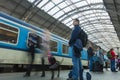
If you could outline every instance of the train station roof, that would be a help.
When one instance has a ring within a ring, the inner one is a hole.
[[[111,20],[115,30],[120,41],[120,0],[104,0],[104,4],[106,8],[106,10],[108,13],[110,17],[110,21]],[[115,42],[118,44],[120,43]],[[118,47],[120,46],[115,46]]]
[[[120,47],[120,40],[119,42],[120,36],[119,32],[120,26],[119,13],[117,12],[120,7],[119,8],[120,1],[118,0],[76,0],[1,0],[0,3],[0,8],[3,12],[7,12],[9,14],[39,27],[39,26],[43,28],[44,27],[50,30],[50,32],[54,33],[58,35],[67,39],[71,38],[70,37],[71,30],[73,29],[72,20],[76,18],[79,18],[81,28],[84,29],[87,34],[88,34],[89,40],[97,45],[101,46],[103,49],[108,51],[111,48]],[[7,7],[1,3],[6,3]],[[112,10],[114,11],[109,11]]]

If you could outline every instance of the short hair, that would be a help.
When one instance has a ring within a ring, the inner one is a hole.
[[[112,47],[110,50],[114,50]]]
[[[98,46],[99,49],[102,49],[100,48],[102,47]]]
[[[76,18],[74,20],[79,22],[79,20],[80,19]]]

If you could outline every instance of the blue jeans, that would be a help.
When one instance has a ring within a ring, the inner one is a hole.
[[[116,70],[115,67],[115,60],[110,60],[111,62],[111,71],[115,71]]]
[[[80,57],[76,57],[74,54],[74,51],[72,46],[72,61],[73,65],[72,74],[72,78],[75,80],[79,80],[79,79],[80,78],[82,78],[83,74],[82,76],[82,65]],[[80,80],[81,80],[83,79],[81,79]]]
[[[94,59],[93,61],[93,56],[89,58],[89,68],[91,72],[93,69],[93,65]]]

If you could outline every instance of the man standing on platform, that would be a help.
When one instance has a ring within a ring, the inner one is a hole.
[[[84,80],[82,78],[82,66],[80,57],[81,55],[82,48],[83,48],[81,40],[79,38],[79,34],[81,30],[80,26],[79,25],[79,20],[78,19],[74,19],[73,22],[74,28],[72,32],[71,37],[69,41],[69,45],[72,49],[72,58],[73,68],[70,72],[70,73],[68,74],[72,76],[68,76],[70,77],[66,80],[79,80],[80,77],[80,80]],[[79,50],[78,48],[79,46]]]
[[[110,54],[113,56],[110,58],[111,64],[111,71],[113,72],[117,72],[115,66],[115,59],[116,55],[113,48],[111,49],[110,50]]]

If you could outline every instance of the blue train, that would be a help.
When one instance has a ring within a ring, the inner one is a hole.
[[[36,36],[37,35],[40,37],[42,37],[44,33],[44,30],[32,25],[20,20],[6,14],[2,12],[0,12],[0,64],[19,64],[29,64],[30,57],[28,51],[28,47],[27,42],[28,44],[28,39],[33,32],[36,32]],[[65,39],[54,34],[50,33],[51,37],[50,44],[51,53],[55,56],[58,61],[64,60],[63,61],[61,65],[72,65],[71,55],[72,57],[72,55],[70,47],[68,47],[68,40]],[[85,49],[83,49],[82,54],[82,64],[85,66],[87,66],[88,62],[87,61],[87,50]],[[35,59],[34,64],[41,64],[41,60],[40,58],[42,54],[41,52],[37,51],[35,54]],[[45,64],[48,64],[48,60],[46,58]]]

